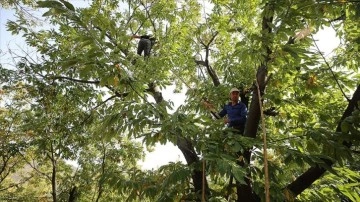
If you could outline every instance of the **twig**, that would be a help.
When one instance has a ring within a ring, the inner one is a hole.
[[[147,19],[148,18],[152,25],[154,30],[154,33],[157,33],[157,31],[155,23],[153,19],[151,18],[149,10],[147,6],[148,5],[146,5],[142,2],[139,3],[144,7],[147,17],[146,15]],[[150,7],[153,5],[151,4],[149,7]]]
[[[17,183],[13,183],[9,185],[6,187],[1,188],[0,191],[0,192],[3,191],[7,190],[13,187],[18,187],[18,186],[23,184],[32,178],[33,178],[33,176],[29,176],[29,177],[22,178],[22,179],[21,181]]]
[[[41,171],[37,168],[36,169],[36,165],[34,165],[26,159],[26,157],[20,152],[18,152],[22,157],[27,164],[38,173],[42,175],[46,178],[51,181],[51,178],[45,173]]]
[[[325,57],[321,52],[320,49],[317,44],[312,34],[311,33],[311,37],[319,53],[323,59],[325,63],[330,71],[340,90],[345,98],[346,98],[347,101],[350,102],[350,100],[345,94],[335,74],[327,61]]]
[[[107,102],[117,97],[117,95],[116,94],[112,96],[103,101],[93,108],[92,107],[91,111],[96,109]]]
[[[207,201],[205,199],[205,159],[203,158],[202,173],[202,202],[203,202]]]
[[[158,111],[158,109],[151,103],[143,96],[135,89],[131,83],[129,83],[130,88],[141,98],[146,102],[153,108],[156,110],[154,111]]]
[[[95,84],[99,84],[101,82],[99,81],[91,81],[85,80],[75,79],[70,77],[58,76],[53,76],[50,78],[60,80],[62,79],[81,83]]]

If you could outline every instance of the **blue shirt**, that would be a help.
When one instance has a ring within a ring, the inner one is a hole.
[[[224,108],[219,112],[219,116],[224,117],[227,113],[229,121],[229,125],[227,126],[231,127],[244,125],[247,119],[247,109],[244,103],[240,102],[239,102],[235,105],[233,107],[231,101],[230,103],[224,106]]]

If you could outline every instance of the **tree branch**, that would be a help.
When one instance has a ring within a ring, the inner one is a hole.
[[[109,38],[110,42],[116,47],[118,46],[118,44],[114,38],[107,32],[105,32],[105,36]],[[125,56],[128,55],[128,50],[126,49],[120,48],[120,50]],[[97,29],[101,32],[104,31],[99,27],[97,26],[93,27]]]
[[[51,180],[51,177],[50,177],[45,173],[41,171],[34,165],[26,159],[24,155],[20,152],[19,153],[27,164],[32,168],[38,173],[42,175],[49,180]]]
[[[131,21],[131,20],[133,17],[136,11],[140,6],[137,6],[132,9],[133,11],[129,18],[125,24],[127,26]],[[130,7],[129,9],[130,12]],[[130,6],[130,2],[129,5]]]
[[[210,45],[215,39],[219,32],[217,30],[215,33],[209,41],[207,45],[208,48]]]
[[[204,45],[205,49],[205,66],[207,70],[208,73],[212,79],[214,86],[219,86],[220,84],[219,78],[218,77],[216,73],[212,67],[210,66],[209,61],[210,51],[210,47],[209,47],[212,42],[213,42],[215,38],[218,34],[218,32],[216,32],[209,41],[209,43],[205,45],[202,41],[201,43]]]
[[[57,200],[57,186],[56,182],[57,168],[57,163],[54,153],[55,155],[54,146],[52,142],[51,142],[50,146],[51,150],[51,156],[49,156],[50,159],[52,163],[52,167],[51,180],[52,193],[53,201],[56,202]]]
[[[195,63],[198,65],[206,66],[206,65],[205,61],[199,60],[195,60]]]
[[[152,25],[154,30],[154,33],[158,32],[157,31],[154,20],[152,18],[150,14],[149,10],[146,6],[141,0],[140,3],[144,8],[148,18]],[[151,5],[150,6],[151,8]]]
[[[103,189],[103,185],[104,185],[102,177],[103,178],[105,173],[106,161],[105,163],[107,154],[106,151],[106,147],[103,142],[102,144],[103,148],[103,153],[101,167],[101,173],[99,181],[98,190],[97,199],[96,197],[96,202],[98,202],[100,199],[104,190]]]
[[[337,79],[336,75],[330,66],[330,65],[327,61],[324,55],[321,51],[314,38],[312,34],[311,33],[311,37],[315,46],[317,49],[319,54],[320,54],[324,61],[326,65],[330,71],[332,75],[342,94],[345,98],[347,101],[351,101],[350,100],[346,95],[343,89],[340,84],[338,79]]]
[[[0,191],[0,192],[3,191],[4,191],[13,187],[17,187],[22,184],[26,182],[32,178],[34,177],[32,176],[28,176],[30,177],[22,178],[21,182],[15,183],[13,183],[9,185],[6,187],[1,188]]]
[[[352,152],[356,154],[360,154],[360,151],[354,150],[349,150]]]
[[[122,98],[126,97],[129,93],[130,92],[125,92],[121,93],[117,91],[112,87],[108,85],[105,85],[105,87],[106,87],[115,94],[116,97]]]
[[[76,82],[81,83],[94,84],[98,84],[101,82],[99,81],[90,81],[86,80],[76,79],[70,77],[60,76],[52,76],[49,78],[56,80],[67,80]]]
[[[197,167],[200,161],[191,140],[189,138],[183,137],[182,138],[181,134],[177,134],[172,132],[172,134],[176,136],[177,138],[176,146],[178,147],[184,156],[188,166],[194,166],[195,168],[192,173],[192,180],[194,184],[194,192],[197,193],[201,193],[202,191],[203,185],[202,187],[203,180],[202,178],[203,174],[202,170]],[[149,85],[148,83],[149,88],[148,91],[151,92],[157,104],[159,104],[163,101],[163,97],[161,93],[162,92],[157,91],[154,83],[150,83]],[[208,184],[206,178],[205,181],[205,193],[207,194],[209,193],[209,189]]]
[[[330,23],[342,20],[345,20],[346,19],[346,15],[344,12],[342,15],[334,19],[332,19],[328,22]]]
[[[325,168],[319,165],[315,165],[317,166],[313,166],[301,175],[294,181],[285,187],[285,191],[290,191],[290,192],[294,198],[304,191],[306,189],[311,186],[312,183],[318,179],[326,172]],[[353,95],[353,97],[350,101],[343,115],[340,120],[336,129],[336,132],[341,132],[341,124],[343,120],[347,117],[351,115],[357,105],[357,102],[360,101],[360,85],[359,85]],[[322,159],[327,166],[331,167],[335,162],[333,162],[327,159]],[[350,148],[351,144],[352,143],[347,142],[343,142],[343,145],[349,148]]]
[[[10,171],[9,169],[9,171],[5,173],[5,171],[7,164],[11,157],[8,157],[4,155],[2,155],[2,167],[0,171],[0,185],[2,181],[9,175]],[[4,173],[4,177],[3,175]]]

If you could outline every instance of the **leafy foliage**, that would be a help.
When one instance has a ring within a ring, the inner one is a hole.
[[[329,171],[299,195],[296,200],[303,201],[358,200],[359,168],[359,108],[340,123],[340,132],[336,128],[355,88],[359,86],[358,61],[359,32],[356,28],[359,22],[359,3],[344,1],[249,1],[233,0],[211,1],[92,1],[88,7],[78,8],[74,2],[46,0],[36,4],[49,24],[46,28],[37,27],[23,15],[19,15],[17,20],[7,22],[7,29],[14,34],[21,34],[28,45],[36,51],[36,56],[25,55],[19,59],[15,58],[15,69],[2,64],[0,69],[1,81],[0,136],[1,140],[0,195],[1,199],[31,200],[42,198],[63,201],[76,198],[81,201],[165,201],[198,200],[203,193],[209,201],[241,200],[235,193],[250,180],[252,191],[264,201],[264,165],[262,137],[255,130],[251,137],[244,137],[214,121],[200,103],[206,97],[219,108],[227,101],[229,87],[243,87],[254,94],[247,94],[251,99],[255,96],[254,79],[258,76],[260,67],[266,66],[268,77],[262,99],[265,108],[275,107],[280,114],[266,118],[269,170],[271,181],[271,197],[273,201],[294,200],[294,196],[285,187],[310,168],[322,168]],[[174,143],[183,153],[187,163],[172,162],[155,170],[142,170],[136,163],[144,157],[145,149],[158,144]],[[324,28],[334,29],[341,43],[330,57],[324,57],[312,35]],[[145,34],[151,30],[158,40],[152,49],[152,57],[144,59],[135,54],[136,42],[130,38],[134,34]],[[163,97],[170,85],[176,86],[175,93],[185,89],[185,102],[178,107]],[[248,161],[243,154],[248,151],[253,153]],[[249,115],[259,114],[250,105]],[[44,189],[34,190],[33,185],[40,185]],[[200,179],[204,194],[195,179]],[[199,178],[204,170],[207,179]],[[4,5],[15,6],[11,1]],[[68,162],[76,162],[74,167]]]

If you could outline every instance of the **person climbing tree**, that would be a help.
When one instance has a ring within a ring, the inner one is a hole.
[[[237,130],[242,134],[243,134],[247,117],[247,109],[246,105],[239,100],[240,92],[240,90],[236,88],[232,88],[229,93],[231,102],[230,102],[224,106],[222,110],[218,113],[215,112],[213,105],[206,101],[204,103],[207,108],[214,114],[219,115],[214,117],[218,118],[223,117],[226,115],[228,116],[224,119],[224,123],[229,127],[233,128]]]
[[[133,35],[132,38],[140,39],[138,45],[137,50],[137,54],[140,55],[144,52],[144,57],[148,57],[150,56],[150,52],[152,47],[156,42],[156,38],[149,34],[147,35],[143,35],[139,36],[137,35]]]
[[[224,119],[224,123],[228,125],[227,126],[236,130],[240,135],[244,134],[245,124],[247,120],[247,111],[248,99],[245,95],[250,91],[244,90],[240,91],[240,90],[236,88],[232,88],[229,94],[231,102],[225,105],[221,111],[215,115],[214,114],[216,113],[212,104],[206,101],[204,103],[207,108],[210,109],[211,113],[218,119],[226,115],[228,116]],[[244,156],[250,156],[249,149],[244,149],[243,153],[240,151],[236,152],[237,164],[243,168],[245,164]],[[236,181],[236,186],[247,189],[247,187],[250,187],[250,177],[245,178],[246,185],[242,184],[238,181]],[[228,189],[229,193],[233,186],[233,181],[234,177],[232,174],[229,181]],[[242,195],[238,193],[238,199],[242,199]],[[245,99],[240,101],[239,98],[240,96]],[[257,197],[254,201],[261,201]]]

